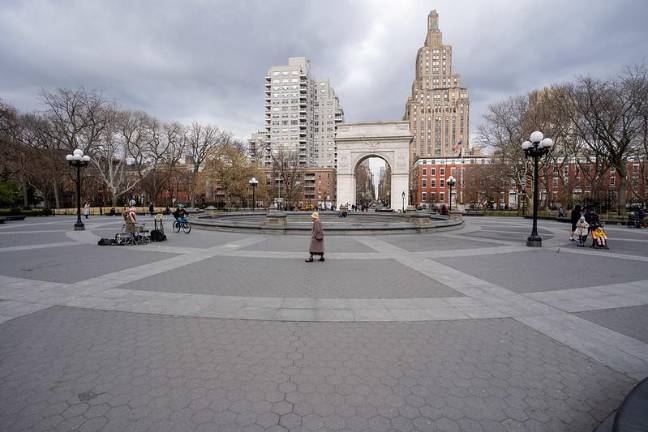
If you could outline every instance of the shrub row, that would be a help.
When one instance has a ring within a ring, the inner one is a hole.
[[[49,216],[53,215],[52,209],[46,208],[39,208],[35,209],[31,208],[12,208],[8,209],[6,208],[4,209],[0,209],[0,216],[21,215],[32,217],[33,216]]]

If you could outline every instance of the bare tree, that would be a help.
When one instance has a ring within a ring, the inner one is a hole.
[[[526,140],[529,134],[528,116],[529,106],[529,97],[525,96],[514,97],[488,107],[488,112],[484,116],[484,122],[479,130],[481,146],[494,151],[494,157],[502,166],[506,166],[519,196],[521,194],[527,195],[522,199],[526,199],[530,191],[526,187],[527,170],[528,164],[520,145]]]
[[[190,159],[192,169],[190,175],[190,194],[191,206],[194,207],[196,202],[195,198],[197,175],[206,159],[209,154],[214,154],[214,150],[217,145],[228,142],[230,138],[228,134],[220,132],[218,128],[210,125],[204,125],[194,122],[188,129],[186,144],[186,150]]]
[[[60,191],[68,178],[64,157],[67,151],[58,148],[58,144],[50,139],[51,133],[50,129],[51,123],[42,115],[34,113],[20,114],[20,131],[19,138],[23,154],[29,159],[24,168],[27,182],[41,193],[47,207],[51,207],[53,197],[54,208],[60,207]]]
[[[101,139],[106,127],[106,113],[110,106],[99,94],[85,91],[84,89],[75,90],[59,89],[56,93],[42,92],[42,98],[47,108],[48,118],[51,124],[49,131],[51,140],[60,148],[70,152],[77,148],[81,149],[87,154],[92,155],[96,146]]]
[[[108,110],[104,113],[105,119],[105,124],[101,138],[97,143],[94,149],[94,156],[91,160],[100,176],[110,193],[113,208],[117,206],[117,198],[131,191],[137,185],[140,180],[135,168],[132,168],[129,163],[129,151],[128,147],[130,143],[119,131],[117,117],[121,114],[113,110]]]
[[[287,208],[292,208],[301,197],[303,192],[303,180],[302,182],[303,171],[300,166],[297,152],[285,150],[283,147],[272,153],[272,178],[276,195],[278,197],[280,193],[285,203]]]
[[[577,113],[572,122],[575,129],[584,146],[598,159],[609,161],[609,165],[615,167],[619,178],[617,193],[617,210],[619,214],[625,213],[627,182],[627,163],[630,155],[641,143],[644,129],[643,116],[646,110],[647,99],[646,80],[646,68],[633,68],[625,71],[617,80],[601,80],[588,77],[581,77],[570,87],[569,98]]]

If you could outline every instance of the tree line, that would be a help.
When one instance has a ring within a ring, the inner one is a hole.
[[[48,208],[58,208],[69,202],[74,190],[72,172],[65,160],[65,155],[78,148],[92,158],[84,178],[84,198],[99,190],[103,202],[92,204],[117,206],[119,201],[125,201],[131,196],[146,196],[145,200],[156,205],[169,205],[168,199],[179,186],[188,193],[191,207],[195,205],[207,182],[217,183],[231,198],[243,200],[242,191],[246,191],[248,178],[258,174],[257,166],[247,155],[247,145],[215,125],[198,123],[163,122],[144,112],[124,110],[98,93],[81,89],[60,89],[53,92],[43,92],[41,97],[45,110],[23,113],[0,99],[0,145],[2,156],[0,163],[0,202],[18,201],[24,206],[41,199]],[[164,191],[168,191],[165,201],[162,196]]]
[[[490,194],[515,188],[517,192],[529,195],[532,191],[526,180],[530,173],[530,162],[525,159],[521,146],[533,130],[539,130],[556,142],[553,151],[542,158],[541,165],[540,186],[545,192],[544,207],[550,206],[552,178],[558,178],[563,190],[562,205],[571,206],[575,189],[590,192],[581,198],[593,204],[604,202],[608,191],[614,191],[616,209],[619,214],[625,213],[627,201],[648,203],[647,190],[641,186],[648,183],[648,71],[645,65],[630,66],[616,77],[605,79],[584,76],[521,96],[513,97],[489,106],[479,133],[480,145],[493,151],[493,163],[480,168],[472,181],[481,190]],[[604,183],[610,170],[615,171],[619,180],[612,186]],[[637,162],[639,170],[628,179],[628,162]],[[578,175],[576,179],[563,169],[570,164],[576,164]]]

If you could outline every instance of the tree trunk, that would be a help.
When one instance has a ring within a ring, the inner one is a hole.
[[[22,185],[23,199],[23,207],[28,207],[29,205],[28,189],[28,185],[25,179],[23,177],[21,180]]]
[[[56,209],[60,208],[60,200],[59,195],[58,184],[55,182],[54,181],[52,185],[53,189],[55,203],[55,207]]]
[[[617,211],[620,216],[625,215],[626,205],[626,189],[627,185],[626,166],[623,160],[619,164],[615,164],[617,172],[620,178],[619,183],[617,194]]]

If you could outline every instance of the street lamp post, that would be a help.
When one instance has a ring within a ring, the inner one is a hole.
[[[402,210],[403,214],[405,212],[405,208],[404,204],[406,195],[406,193],[404,190],[402,193]]]
[[[453,176],[449,176],[446,181],[446,183],[449,187],[449,212],[451,212],[452,208],[452,189],[456,182],[455,178]]]
[[[250,184],[252,188],[253,194],[252,210],[254,213],[256,204],[255,197],[255,189],[258,184],[257,178],[253,177],[249,180],[249,184]]]
[[[538,181],[538,164],[539,158],[548,153],[554,145],[553,140],[544,137],[541,131],[534,131],[530,136],[530,141],[526,141],[522,144],[522,148],[527,158],[530,157],[534,160],[534,190],[533,194],[534,198],[533,205],[533,226],[531,235],[527,238],[527,246],[532,247],[542,247],[542,239],[538,234],[537,227],[538,205],[539,198]]]
[[[85,227],[81,219],[81,179],[80,172],[81,168],[87,166],[88,162],[90,161],[90,157],[88,155],[84,155],[82,150],[76,148],[73,153],[66,155],[66,160],[68,161],[69,165],[75,167],[77,171],[76,191],[77,201],[77,220],[74,226],[74,231],[80,230],[84,230]]]

